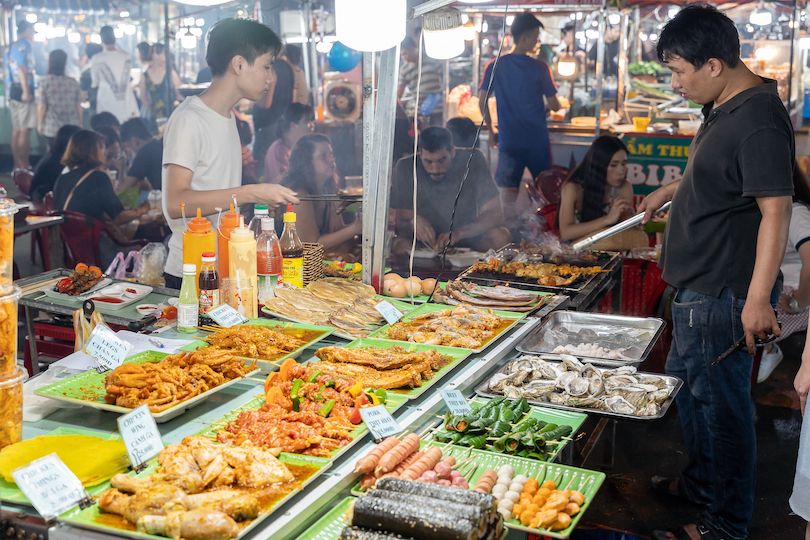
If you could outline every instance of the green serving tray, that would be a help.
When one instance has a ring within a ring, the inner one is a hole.
[[[398,300],[377,295],[374,299],[378,301],[387,300],[392,303],[391,304],[402,312],[407,313],[415,308],[414,306]],[[267,315],[286,321],[303,324],[303,322],[298,319],[291,317],[285,315],[272,310],[265,306],[262,308],[262,312]],[[341,329],[334,327],[333,330],[333,335],[346,339],[351,340],[357,339],[356,336],[352,336]]]
[[[27,498],[14,482],[7,482],[4,478],[0,477],[0,501],[31,506],[30,502]],[[48,433],[47,436],[76,435],[83,435],[97,437],[106,440],[119,440],[121,437],[117,433],[107,434],[96,431],[85,430],[76,428],[71,428],[62,426]],[[109,480],[102,483],[85,489],[91,495],[96,496],[109,487]],[[125,453],[121,458],[128,464],[128,458]]]
[[[495,335],[484,342],[479,348],[473,349],[465,349],[475,353],[479,353],[483,351],[490,345],[507,333],[526,317],[528,313],[520,313],[504,311],[494,311],[493,313],[501,317],[512,320],[511,324],[496,331]],[[406,321],[410,320],[416,316],[443,310],[453,309],[453,307],[441,304],[429,304],[425,303],[415,308],[406,314],[401,320]],[[388,332],[390,325],[386,325],[369,336],[370,338],[385,339],[389,339]],[[459,347],[450,347],[452,348],[463,349]]]
[[[236,419],[239,413],[241,412],[258,410],[265,402],[264,395],[251,398],[242,405],[227,413],[207,426],[194,434],[207,437],[211,440],[216,442],[216,434],[225,424]],[[351,448],[361,441],[368,431],[364,422],[360,422],[349,434],[352,438],[351,442],[344,446],[336,449],[332,451],[331,459],[333,459],[343,452]],[[386,400],[385,406],[391,415],[407,402],[407,398],[402,396],[389,394]]]
[[[346,497],[305,531],[296,538],[299,540],[337,540],[342,529],[348,525],[346,515],[351,503],[356,497]]]
[[[443,355],[450,356],[453,360],[437,372],[432,379],[426,381],[419,387],[408,389],[391,389],[385,391],[390,395],[402,396],[408,399],[416,399],[438,382],[461,362],[473,353],[468,349],[421,344],[384,339],[364,338],[358,338],[342,348],[354,348],[367,347],[390,348],[394,346],[399,346],[409,351],[418,351],[435,350]],[[317,357],[313,357],[309,362],[321,362]]]
[[[60,522],[67,523],[81,528],[98,531],[107,534],[138,539],[145,539],[166,540],[166,537],[146,534],[131,530],[114,527],[104,522],[102,515],[110,515],[100,511],[97,503],[83,510],[76,507],[63,513],[56,519]],[[302,483],[302,490],[306,488],[309,484],[330,467],[332,461],[322,458],[283,453],[278,457],[281,462],[293,465],[311,465],[317,467],[317,471]],[[272,513],[273,509],[278,507],[292,497],[296,495],[298,490],[293,490],[274,504],[272,508],[260,515],[247,526],[241,529],[236,538],[242,538],[255,528]],[[155,472],[157,468],[157,458],[152,458],[149,467],[139,474],[129,473],[130,476],[144,478]]]
[[[270,371],[278,369],[284,360],[290,358],[294,359],[301,355],[306,348],[324,339],[335,331],[335,327],[327,327],[301,323],[294,323],[283,321],[273,320],[262,318],[249,319],[247,325],[263,326],[270,327],[288,335],[295,335],[296,331],[307,330],[318,332],[319,334],[303,345],[288,353],[282,353],[271,359],[267,359],[255,358],[257,365],[265,371]],[[208,342],[203,340],[198,340],[181,347],[181,350],[188,351],[194,351],[200,348],[204,348],[209,346]],[[250,360],[255,359],[252,357],[239,356],[239,358],[246,358]]]
[[[103,400],[106,394],[105,385],[106,372],[101,374],[93,369],[36,390],[36,394],[54,399],[73,403],[97,409],[124,414],[134,410],[129,408],[108,404]],[[226,382],[210,390],[179,403],[161,412],[151,414],[158,423],[166,422],[178,416],[188,409],[203,402],[208,396],[242,380],[240,377]],[[142,364],[158,362],[170,354],[151,351],[147,351],[128,357],[126,363]],[[257,373],[261,370],[257,367],[246,374],[246,377]],[[247,361],[245,365],[251,364]]]
[[[515,424],[530,417],[550,423],[554,423],[558,425],[568,425],[572,427],[572,438],[587,418],[587,414],[530,406],[529,412],[520,418]],[[559,444],[552,445],[556,447],[555,452],[549,455],[547,461],[554,461],[564,447],[571,442],[569,440],[564,440]],[[493,399],[478,397],[472,400],[471,404],[480,405],[484,405]],[[443,433],[447,432],[442,422],[439,428],[433,434]],[[499,454],[487,448],[481,449],[498,455],[510,455],[508,454]],[[469,448],[461,445],[452,445],[461,448]],[[436,442],[435,444],[439,445],[446,444]],[[536,459],[528,458],[534,461]]]
[[[487,470],[496,470],[505,465],[511,465],[514,469],[515,475],[522,474],[530,478],[536,478],[540,484],[548,480],[556,480],[558,488],[577,490],[581,491],[585,497],[585,502],[581,507],[580,512],[572,517],[571,525],[567,528],[559,531],[550,531],[546,529],[533,529],[522,525],[514,517],[505,523],[506,527],[553,538],[564,539],[568,538],[591,503],[596,493],[606,478],[605,473],[546,462],[450,445],[441,446],[444,456],[453,455],[461,464],[471,456],[476,468],[469,481],[471,489]],[[357,483],[350,489],[353,495],[362,496]],[[465,473],[471,469],[472,465],[468,464],[459,471]],[[421,446],[423,447],[429,443],[423,441]]]

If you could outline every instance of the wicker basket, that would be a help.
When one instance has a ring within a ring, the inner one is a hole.
[[[320,280],[324,278],[323,270],[324,252],[324,248],[322,244],[312,243],[304,243],[303,282],[304,286],[314,281]]]

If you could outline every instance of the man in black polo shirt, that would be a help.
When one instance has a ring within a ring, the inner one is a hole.
[[[119,184],[119,192],[128,189],[133,186],[138,185],[143,193],[154,189],[161,190],[161,185],[163,144],[161,139],[154,139],[140,118],[133,118],[123,123],[120,129],[120,137],[122,145],[128,150],[135,154],[132,164],[127,173],[125,180]]]
[[[673,341],[665,370],[686,382],[676,398],[689,458],[680,478],[653,477],[654,490],[679,497],[706,507],[701,519],[674,534],[656,531],[654,538],[744,539],[753,509],[756,465],[756,440],[750,400],[750,382],[755,335],[765,339],[768,334],[780,335],[774,311],[782,285],[775,286],[786,244],[791,211],[794,143],[792,125],[777,92],[776,82],[751,73],[739,59],[740,45],[734,22],[711,6],[699,5],[686,7],[662,30],[657,53],[672,71],[672,88],[703,106],[704,120],[690,147],[689,159],[682,179],[651,193],[640,206],[647,218],[667,200],[672,200],[661,261],[664,280],[678,288],[672,305]],[[712,362],[744,335],[749,350],[738,352],[714,367]]]

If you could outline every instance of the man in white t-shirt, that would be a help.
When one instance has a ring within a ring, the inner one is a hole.
[[[290,202],[299,203],[292,190],[277,184],[257,184],[241,186],[242,168],[240,139],[232,109],[240,99],[258,100],[268,88],[272,77],[272,64],[282,48],[282,40],[270,29],[261,23],[244,19],[224,19],[213,26],[209,33],[206,58],[213,75],[212,85],[202,94],[186,99],[171,115],[165,127],[162,178],[163,210],[173,234],[169,242],[169,253],[164,272],[167,287],[179,289],[182,280],[183,248],[182,235],[184,228],[180,203],[184,203],[189,217],[195,214],[198,206],[216,228],[216,208],[227,208],[234,195],[239,203],[265,203],[271,208]]]
[[[97,88],[96,112],[111,112],[122,124],[130,118],[139,116],[138,105],[130,83],[130,73],[132,66],[131,55],[117,48],[113,27],[105,26],[99,31],[104,50],[94,56],[91,70],[92,80],[92,88]]]

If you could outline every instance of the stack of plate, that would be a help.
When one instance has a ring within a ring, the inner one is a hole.
[[[304,243],[304,251],[303,280],[304,286],[308,285],[310,282],[317,281],[323,278],[324,249],[322,244],[312,243]]]

